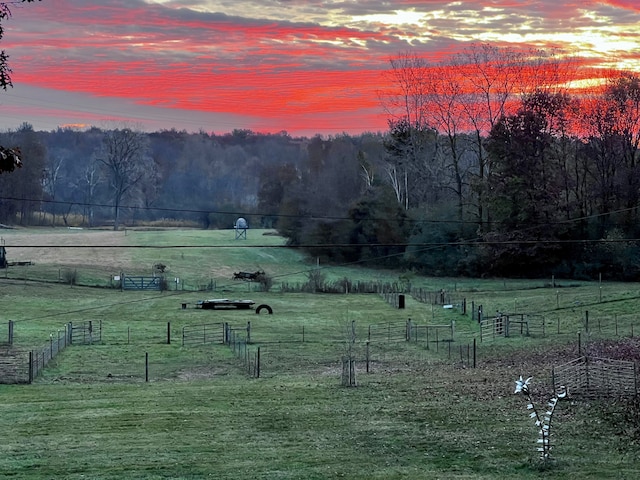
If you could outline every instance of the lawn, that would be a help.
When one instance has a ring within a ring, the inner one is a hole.
[[[10,268],[0,274],[3,307],[0,340],[4,339],[6,321],[15,321],[14,346],[0,348],[24,351],[42,346],[69,323],[91,322],[101,327],[101,341],[67,347],[31,385],[0,385],[0,476],[18,479],[190,479],[203,478],[232,479],[424,479],[621,478],[637,478],[640,474],[637,421],[631,404],[619,401],[573,398],[559,404],[554,421],[554,461],[542,466],[536,459],[536,431],[523,398],[512,393],[518,376],[532,376],[534,398],[543,405],[552,393],[550,369],[607,339],[633,342],[640,285],[553,279],[521,281],[428,278],[411,274],[411,283],[434,291],[445,290],[467,300],[468,312],[423,304],[409,297],[403,310],[392,307],[378,295],[281,293],[277,282],[305,282],[307,272],[318,267],[317,262],[282,246],[282,239],[268,232],[250,231],[246,241],[233,239],[233,231],[9,231],[4,237],[9,258],[31,258],[35,265]],[[478,324],[471,314],[471,304],[489,314],[497,311],[543,316],[549,324],[543,335],[513,335],[507,338],[480,337]],[[108,287],[111,274],[123,270],[146,275],[156,262],[167,264],[169,275],[189,285],[214,284],[213,292],[179,288],[163,292],[130,292]],[[204,325],[219,329],[226,322],[243,339],[249,327],[252,341],[240,352],[219,342],[183,345],[183,332]],[[196,307],[198,300],[223,297],[246,298],[272,306],[274,314],[255,314],[253,310],[203,310]],[[328,279],[395,281],[405,273],[320,265]],[[402,338],[407,320],[420,326],[454,325],[455,341],[417,339],[407,342]],[[271,292],[258,291],[257,285],[231,280],[232,271],[262,269],[277,279]],[[356,387],[341,386],[342,358],[350,352],[356,359]],[[81,269],[78,285],[67,284],[56,269]],[[250,375],[246,362],[254,362],[260,349],[260,378]],[[476,369],[471,352],[475,343]]]

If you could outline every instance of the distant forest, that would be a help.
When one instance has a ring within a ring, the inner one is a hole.
[[[147,133],[125,126],[112,129],[36,131],[28,124],[0,134],[0,145],[21,147],[25,164],[21,169],[0,175],[0,223],[12,225],[62,225],[82,227],[152,225],[232,228],[237,217],[247,218],[250,228],[276,228],[289,242],[325,262],[354,263],[400,269],[438,276],[507,276],[592,279],[640,280],[640,77],[627,71],[613,76],[600,91],[579,94],[539,87],[527,92],[493,92],[483,111],[478,100],[469,100],[469,89],[455,89],[455,80],[397,91],[407,110],[395,109],[386,132],[311,138],[238,130],[222,135],[171,130]],[[398,78],[424,66],[414,56],[399,56],[390,71]]]

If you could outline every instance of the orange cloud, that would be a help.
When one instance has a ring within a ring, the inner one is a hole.
[[[188,8],[181,1],[130,0],[126,2],[71,0],[40,2],[20,8],[7,23],[3,48],[9,51],[14,83],[49,93],[45,110],[23,101],[22,118],[18,107],[8,120],[19,118],[38,126],[35,118],[55,119],[56,104],[66,123],[85,123],[107,116],[135,117],[152,125],[192,126],[194,116],[220,130],[250,126],[279,130],[327,133],[387,129],[377,92],[385,87],[383,73],[389,68],[388,59],[408,49],[436,62],[458,52],[474,41],[490,41],[496,45],[544,48],[557,47],[581,54],[586,65],[602,63],[604,53],[584,40],[601,45],[603,37],[609,41],[606,55],[615,56],[624,65],[640,67],[636,52],[624,46],[639,42],[640,7],[630,0],[571,2],[544,0],[536,2],[499,1],[487,2],[409,1],[330,4],[309,2],[289,2],[286,9],[276,0],[240,0],[231,3],[193,0]],[[120,105],[117,112],[109,111],[102,102],[91,111],[91,99]],[[67,94],[82,96],[82,104],[55,99]],[[12,101],[21,106],[18,95]]]

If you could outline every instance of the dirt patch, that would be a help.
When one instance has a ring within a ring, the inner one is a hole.
[[[68,266],[87,266],[108,267],[118,269],[125,269],[132,264],[131,256],[124,247],[127,245],[126,233],[122,231],[99,231],[89,230],[47,231],[47,230],[23,232],[19,230],[13,230],[2,233],[2,240],[7,251],[7,258],[9,262],[21,262],[30,261],[36,264],[48,264]]]

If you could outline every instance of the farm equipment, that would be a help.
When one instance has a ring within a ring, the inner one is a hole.
[[[265,272],[261,270],[253,272],[234,272],[233,280],[241,280],[251,282],[259,281],[265,274]]]

